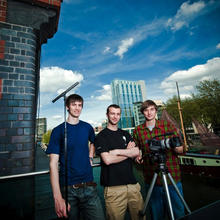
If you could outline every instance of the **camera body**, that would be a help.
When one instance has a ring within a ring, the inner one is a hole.
[[[161,139],[163,140],[158,140],[155,138],[151,139],[149,142],[149,147],[151,151],[155,152],[162,151],[166,151],[164,150],[174,148],[180,146],[181,146],[180,138],[178,137],[173,137],[171,138],[167,138]],[[163,136],[165,137],[165,135]]]
[[[173,133],[165,133],[165,134],[158,136],[156,136],[150,140],[148,140],[149,148],[151,153],[150,154],[150,158],[154,161],[152,162],[164,163],[166,160],[166,150],[173,149],[182,145],[179,137],[174,136],[176,137],[166,138],[169,136],[173,135]],[[163,139],[159,140],[155,139],[158,137],[163,137]]]

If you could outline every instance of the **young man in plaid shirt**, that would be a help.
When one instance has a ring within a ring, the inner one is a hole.
[[[141,107],[141,111],[144,115],[146,120],[144,124],[138,125],[134,130],[134,139],[137,145],[140,149],[142,153],[142,156],[146,155],[150,153],[149,144],[149,140],[155,137],[157,140],[161,140],[166,137],[160,135],[170,134],[165,138],[178,137],[177,131],[173,124],[168,121],[156,120],[157,106],[152,100],[148,100],[143,102]],[[163,189],[161,175],[159,174],[157,178],[156,183],[153,189],[149,203],[150,207],[151,217],[152,220],[164,220],[166,215],[166,208],[168,206],[165,193]],[[166,149],[166,165],[178,188],[182,194],[182,189],[180,168],[177,156],[179,153],[183,153],[183,146],[179,146],[171,149]],[[143,163],[143,168],[146,187],[147,192],[158,164],[150,160],[148,156],[144,157],[139,156],[135,159],[139,163]],[[184,212],[184,206],[169,179],[168,180],[168,187],[171,199],[172,206],[175,218],[178,218],[185,215]]]

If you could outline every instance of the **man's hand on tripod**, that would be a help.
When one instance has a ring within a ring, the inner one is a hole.
[[[181,154],[185,151],[184,150],[183,146],[178,146],[180,147],[177,147],[174,149],[177,154]]]

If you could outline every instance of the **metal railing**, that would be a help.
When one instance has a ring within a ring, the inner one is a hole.
[[[45,170],[43,171],[29,172],[30,173],[17,174],[4,176],[0,176],[0,180],[4,180],[17,178],[28,177],[33,176],[37,176],[47,174],[49,174],[50,171],[49,170]],[[94,167],[100,166],[100,163],[95,163],[91,166]]]
[[[45,170],[45,171],[32,172],[28,173],[18,174],[13,175],[1,176],[0,179],[1,180],[11,179],[18,178],[26,177],[35,176],[46,174],[49,174],[49,170]]]
[[[15,219],[33,219],[37,220],[48,219],[55,219],[56,215],[54,211],[54,204],[51,186],[50,185],[50,173],[49,169],[42,169],[42,170],[34,172],[23,173],[11,175],[4,176],[0,176],[0,194],[2,199],[0,203],[0,211],[2,212],[4,211],[10,214],[8,218]],[[98,179],[100,175],[100,163],[95,163],[93,165],[94,173],[96,174],[96,178],[94,175],[94,181],[98,182]],[[103,195],[103,190],[100,185],[97,185],[99,193],[99,195]]]

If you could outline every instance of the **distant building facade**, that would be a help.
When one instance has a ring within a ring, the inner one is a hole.
[[[45,134],[47,130],[47,119],[45,118],[37,118],[36,121],[36,141],[41,141],[43,136],[43,134]]]
[[[133,103],[134,121],[136,127],[137,126],[144,123],[145,119],[144,115],[142,114],[140,110],[142,103],[143,102],[137,102]]]
[[[106,118],[101,124],[102,129],[103,129],[107,127],[107,124],[108,122]]]
[[[130,128],[135,126],[134,116],[133,107],[133,103],[138,102],[144,102],[142,101],[146,99],[146,88],[145,83],[143,80],[137,81],[117,80],[113,80],[111,84],[112,96],[112,101],[114,104],[118,104],[121,108],[121,118],[119,123],[119,127],[122,128]]]
[[[154,100],[154,101],[156,104],[158,108],[157,114],[156,118],[159,119],[161,118],[163,109],[165,108],[165,104],[161,101],[163,100]]]
[[[103,130],[102,126],[98,126],[94,128],[94,131],[96,135],[102,130]]]

